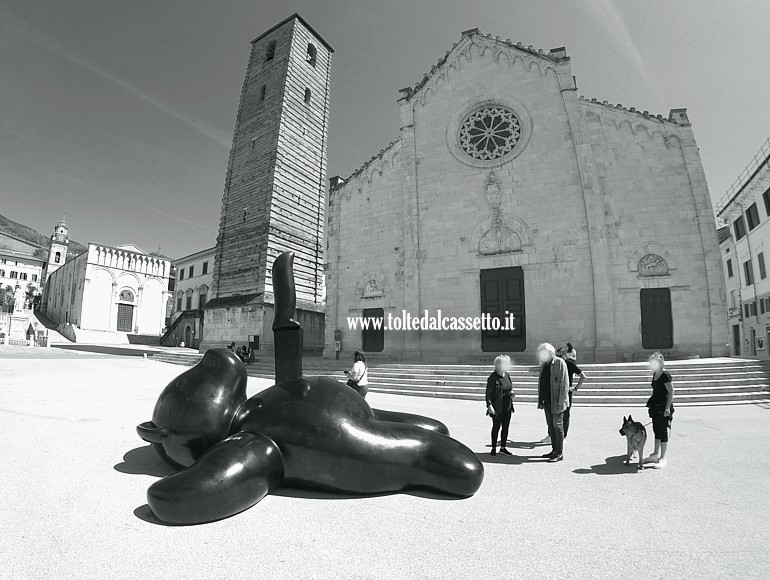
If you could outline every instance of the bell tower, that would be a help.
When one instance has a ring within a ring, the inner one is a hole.
[[[53,233],[50,239],[47,263],[45,270],[45,274],[40,286],[44,286],[46,278],[54,272],[66,262],[69,243],[68,228],[65,221],[66,217],[63,217],[56,225]]]
[[[213,276],[212,296],[206,307],[201,350],[237,343],[270,350],[273,343],[272,325],[274,300],[271,270],[274,260],[284,251],[293,251],[297,302],[296,314],[305,329],[305,345],[310,349],[323,347],[324,287],[324,261],[325,183],[331,59],[333,49],[300,15],[294,14],[252,41],[248,66],[242,88],[224,186]]]

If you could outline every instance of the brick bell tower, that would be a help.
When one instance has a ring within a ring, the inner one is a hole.
[[[274,299],[271,272],[273,261],[283,251],[293,251],[297,301],[297,319],[304,327],[306,350],[322,352],[324,336],[324,258],[325,184],[331,57],[333,50],[300,15],[294,14],[254,40],[241,93],[225,181],[213,278],[212,299],[206,304],[201,351],[228,345],[234,341],[238,345],[250,343],[259,350],[271,350],[273,346],[272,324]]]

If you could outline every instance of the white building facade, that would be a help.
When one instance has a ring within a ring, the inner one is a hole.
[[[171,261],[151,255],[132,245],[113,247],[90,243],[88,251],[67,262],[48,276],[43,301],[47,316],[60,325],[69,326],[77,341],[78,330],[107,332],[121,334],[160,336],[165,326],[166,305],[168,300],[168,284],[171,271]]]
[[[203,310],[211,294],[216,248],[212,247],[189,255],[173,261],[176,274],[174,285],[173,303],[171,317],[171,323],[162,339],[162,344],[166,346],[185,346],[191,348],[197,348],[203,334]]]
[[[717,219],[723,227],[720,231],[720,246],[726,283],[730,345],[731,355],[770,357],[768,346],[770,339],[770,278],[767,271],[770,266],[770,140],[769,138],[716,206]]]

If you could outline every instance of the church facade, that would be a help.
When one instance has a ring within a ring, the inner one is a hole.
[[[569,57],[563,47],[544,52],[473,30],[464,32],[459,42],[414,86],[400,90],[401,135],[347,179],[331,178],[327,228],[326,357],[359,349],[382,357],[453,362],[486,360],[501,352],[528,361],[540,342],[573,343],[585,361],[639,360],[658,350],[670,356],[714,356],[727,354],[725,287],[711,201],[695,139],[685,109],[672,109],[667,117],[579,96]],[[355,321],[424,316],[508,318],[515,322],[504,329],[361,329]]]
[[[96,339],[100,342],[129,343],[128,335],[160,336],[165,324],[166,305],[170,294],[168,289],[172,263],[162,257],[149,254],[133,245],[114,247],[89,243],[87,251],[61,265],[47,277],[43,299],[43,310],[46,316],[58,324],[61,332],[71,340],[78,342],[88,342]]]

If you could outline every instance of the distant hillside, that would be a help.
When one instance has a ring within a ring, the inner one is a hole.
[[[49,236],[46,236],[27,226],[16,222],[0,214],[0,231],[16,237],[37,246],[45,250],[48,248]],[[76,256],[86,251],[87,247],[77,242],[71,240],[69,246],[68,258]],[[48,255],[41,255],[40,257],[44,258]],[[36,256],[39,253],[35,252]]]

